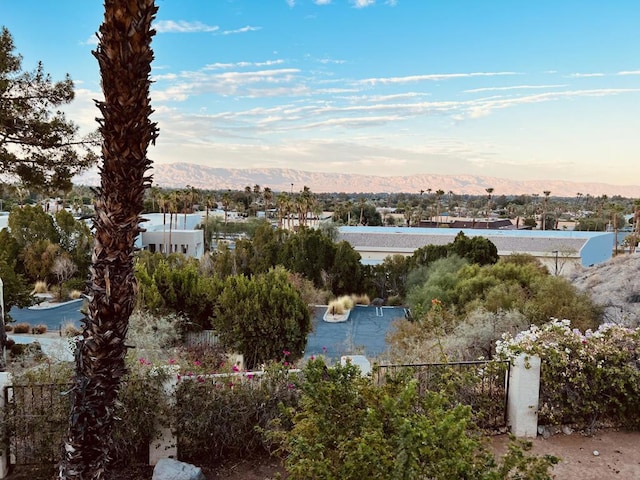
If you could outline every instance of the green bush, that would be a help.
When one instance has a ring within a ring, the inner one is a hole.
[[[640,370],[639,365],[640,331],[612,324],[603,324],[594,332],[588,330],[583,334],[577,329],[570,329],[570,320],[553,320],[539,328],[534,325],[514,337],[506,334],[496,347],[497,353],[503,358],[511,358],[519,354],[538,355],[542,360],[540,393],[539,424],[576,424],[583,427],[592,427],[599,424],[630,427],[640,425],[640,406],[637,401],[640,396]]]
[[[74,278],[64,282],[63,287],[64,291],[71,291],[76,290],[84,293],[87,289],[87,281],[83,279]]]
[[[239,275],[226,277],[222,293],[217,297],[218,305],[214,322],[214,326],[222,343],[229,349],[243,354],[247,367],[251,369],[261,364],[280,359],[283,351],[287,351],[290,359],[295,360],[301,357],[306,344],[307,336],[311,329],[310,311],[301,298],[299,293],[289,281],[287,272],[281,267],[277,267],[264,274],[260,274],[250,278]]]
[[[301,385],[302,395],[299,410],[289,410],[293,423],[292,430],[273,431],[272,436],[281,440],[289,480],[332,478],[344,480],[377,479],[457,479],[462,478],[485,479],[513,478],[537,480],[550,479],[549,468],[559,460],[553,457],[530,458],[523,455],[521,446],[515,444],[499,466],[471,427],[469,407],[459,405],[451,408],[448,399],[437,393],[418,394],[417,380],[398,378],[381,386],[374,385],[369,378],[360,376],[358,367],[350,365],[327,368],[323,360],[311,360],[306,367]]]
[[[182,380],[178,387],[175,411],[179,453],[182,460],[189,461],[201,461],[204,457],[210,462],[220,462],[229,458],[237,458],[269,450],[270,444],[262,432],[278,418],[283,407],[294,407],[298,400],[298,393],[283,364],[272,364],[261,378],[250,374],[232,374],[210,378],[193,374]]]

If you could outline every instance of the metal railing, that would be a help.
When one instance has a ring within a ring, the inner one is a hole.
[[[379,384],[384,382],[391,376],[402,374],[411,376],[417,379],[419,392],[422,395],[429,391],[444,393],[457,404],[470,405],[474,420],[480,428],[492,430],[501,429],[507,426],[507,408],[509,371],[510,365],[508,361],[469,361],[467,362],[416,364],[401,364],[379,365],[376,371],[376,379]]]

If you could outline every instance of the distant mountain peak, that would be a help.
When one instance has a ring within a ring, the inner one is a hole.
[[[152,171],[154,185],[170,188],[183,188],[188,185],[201,189],[224,190],[222,189],[241,190],[248,186],[270,187],[274,192],[283,191],[300,191],[306,185],[315,193],[335,192],[358,193],[416,193],[430,189],[434,191],[439,189],[457,194],[486,195],[486,188],[493,188],[493,196],[516,194],[540,194],[544,191],[550,191],[552,196],[574,197],[579,192],[595,196],[606,195],[611,196],[618,195],[631,198],[640,197],[640,185],[613,185],[601,183],[574,182],[562,180],[536,180],[522,181],[503,178],[468,175],[452,175],[424,174],[401,176],[378,176],[357,174],[313,172],[285,168],[243,169],[219,168],[187,163],[173,163],[171,164],[154,164]],[[74,184],[98,185],[100,182],[97,168],[74,178]]]

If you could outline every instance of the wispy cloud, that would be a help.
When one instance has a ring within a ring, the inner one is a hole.
[[[355,8],[364,8],[374,4],[376,0],[352,0],[352,2]]]
[[[182,72],[178,74],[167,74],[155,76],[153,80],[160,84],[155,87],[154,98],[162,100],[184,101],[193,95],[213,93],[224,96],[234,96],[267,97],[293,95],[307,95],[306,87],[292,84],[300,72],[296,69],[268,69],[249,71],[234,71],[219,73],[211,73],[204,71],[196,71]],[[167,82],[170,84],[163,87],[162,82]],[[289,84],[288,88],[283,88],[282,84]]]
[[[222,35],[227,35],[257,31],[261,29],[262,27],[249,26],[245,26],[240,28],[231,30],[226,30],[219,33]]]
[[[598,77],[602,77],[606,75],[603,73],[574,73],[569,75],[571,76],[570,77],[579,78]]]
[[[269,60],[262,62],[249,62],[243,61],[232,63],[217,63],[205,65],[203,68],[204,71],[211,70],[219,70],[235,68],[257,67],[261,67],[279,65],[284,63],[284,60],[279,59],[275,60]]]
[[[331,3],[331,0],[314,0],[314,3],[317,5],[327,5]]]
[[[357,83],[370,85],[385,84],[396,84],[413,83],[423,81],[437,81],[464,78],[479,77],[487,77],[513,75],[518,75],[518,72],[473,72],[469,73],[436,74],[415,75],[400,77],[390,77],[370,78],[361,80]]]
[[[80,43],[83,45],[95,46],[98,45],[98,39],[96,35],[94,34],[89,37],[83,42]]]
[[[319,59],[318,62],[324,64],[344,64],[347,62],[344,60],[340,60],[325,58],[321,58],[323,59]]]
[[[286,0],[287,5],[291,8],[293,8],[294,7],[296,2],[294,1],[296,0]]]
[[[166,20],[163,20],[155,22],[154,27],[158,33],[187,33],[210,32],[214,32],[219,30],[219,26],[210,26],[198,21],[195,22]]]
[[[485,92],[498,91],[521,90],[543,89],[558,88],[563,88],[567,86],[566,84],[556,84],[554,85],[520,85],[497,87],[488,87],[465,90],[464,89],[463,93],[474,93]]]
[[[621,71],[616,74],[618,75],[624,76],[627,75],[640,75],[640,70],[635,70],[631,71]]]

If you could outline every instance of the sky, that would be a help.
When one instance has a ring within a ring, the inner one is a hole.
[[[264,0],[157,0],[151,97],[160,136],[148,156],[156,163],[186,162],[224,168],[287,168],[316,172],[354,173],[384,176],[427,174],[455,175],[466,174],[525,180],[544,179],[638,185],[640,138],[640,6],[639,0]],[[102,0],[0,0],[0,23],[9,29],[25,69],[32,70],[39,60],[55,80],[68,73],[76,84],[76,100],[65,110],[84,133],[96,129],[94,99],[102,98],[98,65],[91,52],[97,45],[96,33],[104,17]]]

